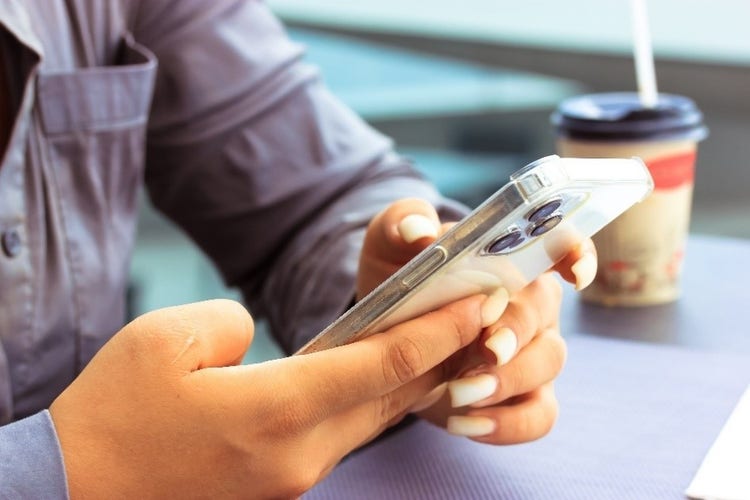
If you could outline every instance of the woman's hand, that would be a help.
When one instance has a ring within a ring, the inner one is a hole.
[[[105,345],[80,375],[52,404],[50,411],[61,443],[71,498],[297,497],[322,479],[344,456],[402,418],[415,404],[454,374],[446,374],[445,360],[477,339],[482,330],[481,306],[485,297],[475,295],[356,343],[326,351],[237,367],[253,338],[253,322],[246,310],[235,302],[220,300],[169,308],[149,313],[130,323]]]
[[[558,322],[562,293],[561,285],[550,273],[546,273],[511,298],[500,320],[486,329],[477,341],[466,350],[472,353],[457,360],[454,355],[452,372],[459,372],[459,376],[445,385],[443,390],[433,395],[437,402],[418,413],[424,418],[454,434],[468,436],[478,441],[495,444],[512,444],[534,440],[549,432],[557,418],[558,408],[552,383],[563,368],[566,356],[565,342],[560,335]]]
[[[500,290],[483,304],[483,309],[494,314],[504,311],[500,319],[486,328],[478,339],[446,362],[445,372],[458,374],[457,378],[438,388],[413,407],[417,414],[452,433],[467,436],[478,441],[496,444],[507,444],[529,441],[541,437],[551,429],[557,417],[558,407],[553,388],[553,381],[561,371],[566,358],[566,348],[559,331],[559,317],[562,294],[561,286],[551,273],[546,273],[511,297]],[[394,203],[375,218],[368,229],[361,257],[357,296],[361,298],[444,232],[451,224],[441,224],[433,207],[423,200],[409,199]],[[596,273],[596,254],[592,241],[587,239],[554,267],[555,271],[580,289],[590,284]]]

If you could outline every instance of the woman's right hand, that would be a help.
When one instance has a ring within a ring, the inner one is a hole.
[[[358,342],[330,350],[251,365],[237,366],[253,338],[253,321],[245,309],[233,301],[218,300],[164,309],[144,315],[129,324],[107,343],[74,382],[55,400],[50,410],[61,443],[71,498],[170,497],[296,497],[319,482],[343,457],[403,417],[413,405],[440,384],[454,376],[442,362],[477,338],[482,329],[480,309],[484,296],[467,298]]]

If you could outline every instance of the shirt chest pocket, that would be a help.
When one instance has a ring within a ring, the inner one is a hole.
[[[50,199],[48,204],[58,227],[71,272],[80,343],[79,353],[81,367],[121,325],[124,318],[124,298],[137,218],[137,201],[142,177],[145,149],[145,133],[156,73],[156,59],[152,53],[126,36],[112,65],[81,69],[68,72],[39,73],[37,83],[37,102],[42,154]]]

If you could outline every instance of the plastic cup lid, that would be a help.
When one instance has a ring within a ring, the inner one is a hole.
[[[707,137],[708,131],[703,122],[703,115],[692,100],[686,97],[660,93],[657,104],[654,108],[644,108],[635,92],[618,92],[581,95],[564,100],[553,114],[551,120],[560,135],[576,139],[601,140],[642,140],[687,139],[699,141]]]

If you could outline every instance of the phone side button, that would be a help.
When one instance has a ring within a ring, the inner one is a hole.
[[[404,276],[401,281],[403,285],[409,289],[411,289],[423,281],[428,276],[445,262],[447,258],[447,250],[441,246],[437,246],[431,250],[429,254],[425,256],[417,266],[417,267]]]

